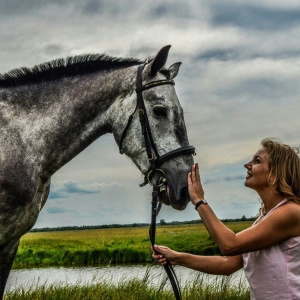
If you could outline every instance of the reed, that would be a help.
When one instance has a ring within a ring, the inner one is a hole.
[[[114,264],[137,264],[151,262],[150,241],[148,235],[148,228],[142,227],[130,227],[128,228],[114,228],[73,231],[41,232],[28,233],[22,237],[17,255],[13,267],[14,268],[46,267],[53,266],[94,266]],[[157,243],[166,245],[178,251],[189,252],[195,254],[211,255],[220,253],[218,247],[211,238],[202,224],[194,224],[192,225],[169,225],[157,227]],[[240,231],[250,226],[252,222],[237,222],[226,224],[235,232]]]
[[[62,300],[100,300],[118,300],[122,299],[133,300],[173,300],[174,296],[172,291],[168,286],[167,278],[163,278],[160,283],[154,286],[151,271],[145,273],[144,279],[132,279],[128,281],[122,280],[116,285],[111,284],[107,282],[94,282],[84,286],[79,283],[76,286],[72,285],[56,285],[33,287],[25,290],[21,288],[13,291],[7,291],[3,300]],[[241,283],[237,286],[230,286],[230,277],[222,277],[210,283],[207,282],[207,278],[205,274],[200,274],[191,279],[189,283],[182,289],[182,299],[185,300],[239,300],[249,300],[250,296],[249,289]]]

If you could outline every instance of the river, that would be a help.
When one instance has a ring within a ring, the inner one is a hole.
[[[135,265],[131,266],[94,267],[86,268],[38,268],[28,269],[12,270],[9,276],[6,288],[8,290],[13,290],[21,288],[28,289],[39,286],[46,286],[55,284],[78,285],[85,285],[100,282],[108,282],[113,284],[117,284],[122,281],[127,281],[134,278],[143,279],[147,273],[149,277],[148,281],[152,284],[159,284],[166,276],[163,268],[159,266],[153,266],[149,267],[142,265]],[[175,266],[175,272],[182,288],[184,286],[200,273],[183,267]],[[231,276],[230,281],[230,285],[237,286],[241,282],[247,286],[248,284],[245,278],[243,271],[238,271]],[[222,276],[218,276],[202,274],[203,278],[203,282],[210,283],[220,281],[222,280]]]

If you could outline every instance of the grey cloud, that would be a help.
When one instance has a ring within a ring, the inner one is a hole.
[[[218,104],[220,109],[225,113],[230,116],[237,112],[242,113],[243,110],[249,109],[249,107],[253,106],[253,100],[260,101],[260,104],[264,103],[274,105],[279,101],[286,95],[288,91],[290,86],[293,85],[286,81],[279,82],[276,78],[271,77],[267,78],[262,76],[257,76],[257,78],[251,78],[249,74],[249,78],[239,79],[241,80],[236,79],[235,82],[231,82],[230,86],[220,84],[212,93],[220,99],[223,99]]]
[[[128,19],[132,17],[135,13],[137,9],[140,9],[143,5],[139,3],[135,3],[131,1],[124,1],[120,2],[116,1],[98,0],[90,0],[82,3],[82,1],[78,1],[76,6],[80,14],[84,16],[93,16],[97,17],[101,16],[101,18],[112,18],[120,20],[121,19]],[[132,10],[132,5],[136,5],[136,10]]]
[[[76,194],[81,195],[94,194],[101,193],[101,191],[105,189],[121,187],[122,186],[115,182],[109,183],[111,184],[101,183],[103,184],[97,183],[93,183],[89,184],[87,183],[83,184],[76,181],[70,180],[69,180],[62,183],[53,183],[50,190],[49,199],[67,198],[69,193],[70,194]]]
[[[126,15],[124,16],[127,16],[134,12],[131,10],[130,5],[124,1],[122,2],[116,3],[116,1],[98,0],[88,0],[90,1],[85,1],[83,5],[82,6],[82,1],[78,1],[78,9],[80,6],[80,10],[83,15],[97,15],[114,16],[114,17]]]
[[[109,17],[127,17],[133,14],[134,12],[131,7],[133,4],[132,2],[124,1],[116,3],[118,1],[96,0],[88,0],[90,1],[85,1],[84,3],[81,1],[77,1],[77,8],[79,8],[82,15],[91,15],[100,16],[98,15]],[[140,4],[137,8],[141,6]]]
[[[274,105],[276,103],[276,99],[281,99],[282,95],[284,97],[288,91],[288,88],[284,86],[288,85],[288,82],[277,82],[276,78],[272,78],[270,73],[270,78],[262,78],[264,77],[256,78],[248,78],[238,83],[238,87],[242,91],[247,91],[248,96],[252,95],[252,97],[260,98],[263,102],[263,100],[270,102]]]
[[[46,55],[53,56],[57,56],[61,55],[64,51],[64,47],[61,46],[63,45],[57,44],[50,44],[46,46],[45,46],[44,50],[46,54]]]
[[[225,176],[223,179],[223,181],[227,182],[234,181],[244,180],[245,179],[245,175],[238,175],[236,176]]]
[[[54,199],[65,198],[70,194],[81,194],[79,195],[87,194],[91,194],[100,193],[103,186],[104,185],[96,184],[82,184],[78,182],[70,180],[67,181],[63,183],[52,184],[50,191],[49,198],[50,199]]]
[[[196,60],[209,60],[213,59],[217,60],[222,61],[234,60],[239,59],[240,53],[237,49],[213,49],[203,52],[195,57]]]
[[[179,18],[184,19],[191,19],[195,17],[195,16],[194,12],[195,8],[193,5],[189,5],[189,1],[177,1],[172,3],[172,6],[168,3],[164,3],[160,2],[156,5],[152,5],[149,9],[149,16],[153,18],[170,18],[174,19],[174,21]]]
[[[54,207],[48,207],[47,209],[47,213],[52,214],[65,213],[70,211],[64,208]]]
[[[227,176],[215,178],[206,179],[204,180],[204,184],[209,184],[219,182],[225,182],[240,181],[245,179],[245,175],[238,175],[234,176]]]
[[[145,22],[146,20],[150,21],[167,19],[175,22],[179,19],[183,20],[194,19],[198,17],[197,13],[202,11],[201,6],[197,1],[172,1],[172,3],[163,3],[160,1],[154,0],[150,3],[130,0],[117,1],[99,0],[90,0],[86,1],[74,0],[75,1],[59,0],[48,1],[46,0],[25,0],[21,1],[17,0],[13,0],[9,1],[0,1],[0,15],[20,16],[26,14],[37,14],[41,12],[48,13],[51,9],[56,10],[59,15],[63,11],[66,16],[72,15],[93,16],[104,18],[113,18],[124,19],[138,22],[138,20]]]
[[[170,19],[178,20],[178,18],[183,19],[189,19],[195,17],[194,10],[195,12],[195,6],[194,1],[188,1],[184,2],[180,1],[172,1],[172,5],[169,3],[163,3],[160,1],[152,1],[150,5],[148,2],[131,1],[111,1],[111,2],[103,0],[92,0],[85,2],[81,8],[81,12],[85,15],[94,15],[99,14],[103,15],[129,19],[135,16],[135,22],[139,18],[144,20]],[[79,6],[83,2],[78,2]],[[137,12],[139,13],[139,17],[137,18]],[[132,9],[133,6],[136,9]]]
[[[72,181],[71,180],[66,182],[65,181],[64,185],[61,189],[62,192],[70,193],[87,194],[92,194],[101,192],[101,186],[97,184],[92,184],[86,185],[78,183],[80,182]]]
[[[48,199],[55,199],[64,198],[67,196],[63,193],[58,191],[50,191],[50,193],[48,197]]]
[[[280,30],[292,27],[299,24],[300,14],[300,9],[283,9],[260,6],[244,3],[241,4],[224,2],[221,4],[219,2],[212,5],[212,21],[214,25],[218,26],[222,26],[227,25],[240,27],[245,29],[270,30]]]
[[[234,82],[231,82],[230,89],[226,85],[221,85],[213,92],[221,99],[223,99],[219,106],[225,105],[221,109],[228,109],[228,113],[237,112],[242,112],[242,108],[247,110],[253,106],[253,102],[259,101],[262,110],[263,105],[276,105],[281,103],[282,99],[297,95],[300,91],[300,88],[297,84],[297,77],[291,79],[291,75],[286,77],[278,77],[276,73],[272,74],[270,70],[270,73],[265,75],[251,74],[247,74],[247,77],[239,79],[237,77]],[[239,97],[238,102],[236,98],[234,101],[231,100],[237,96]]]
[[[47,7],[55,5],[62,6],[68,5],[68,1],[54,0],[50,1],[44,0],[25,0],[21,1],[17,0],[11,0],[9,1],[1,1],[0,4],[0,15],[23,15],[28,13],[32,13],[36,11],[47,9]]]
[[[84,5],[82,9],[83,13],[88,14],[98,14],[105,9],[105,7],[102,3],[101,1],[93,0],[91,1],[87,1]]]

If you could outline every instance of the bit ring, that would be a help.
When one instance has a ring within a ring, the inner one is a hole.
[[[151,177],[153,176],[152,172],[153,173],[157,171],[161,173],[163,175],[159,178],[158,182],[160,182],[157,186],[159,187],[165,184],[164,180],[165,178],[165,172],[163,170],[159,169],[154,169],[156,170],[150,170],[150,171],[147,175],[147,180],[150,185],[152,186],[156,183],[151,182]]]

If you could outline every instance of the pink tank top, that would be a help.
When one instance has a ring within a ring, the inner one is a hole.
[[[291,238],[281,243],[262,250],[252,252],[243,254],[243,265],[245,274],[250,286],[251,300],[300,300],[300,236],[298,237]],[[289,201],[285,199],[269,212],[268,215],[275,209]],[[266,216],[261,216],[253,223],[256,224]]]

